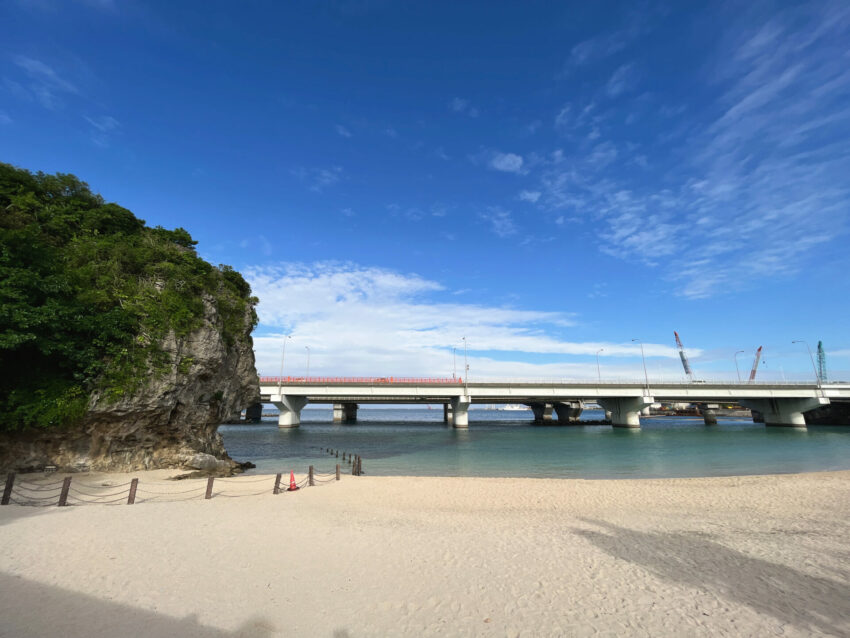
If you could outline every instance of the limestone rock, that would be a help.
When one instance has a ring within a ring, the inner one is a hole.
[[[163,374],[150,374],[145,385],[133,393],[114,400],[96,393],[91,398],[88,412],[81,423],[72,428],[0,434],[0,468],[23,470],[55,465],[62,471],[128,471],[136,469],[195,468],[194,463],[216,463],[215,469],[234,468],[237,464],[227,455],[217,428],[228,416],[258,401],[259,389],[251,336],[252,329],[250,307],[245,316],[243,333],[230,345],[223,338],[222,324],[212,299],[206,298],[203,326],[180,339],[172,334],[160,344],[171,360],[170,370]]]

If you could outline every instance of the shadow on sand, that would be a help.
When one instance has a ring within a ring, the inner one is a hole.
[[[289,632],[260,617],[251,618],[234,631],[227,631],[202,624],[194,614],[179,618],[103,599],[66,589],[36,582],[0,572],[0,636],[13,636],[17,638],[41,638],[45,636],[80,637],[108,637],[129,636],[197,638],[270,638],[274,636],[287,636]],[[332,636],[344,638],[349,635],[345,629],[337,629]]]
[[[660,579],[703,590],[722,598],[745,604],[757,612],[771,616],[781,622],[809,631],[816,630],[835,635],[848,635],[850,631],[850,599],[847,580],[841,581],[806,574],[787,566],[752,557],[712,541],[700,534],[676,532],[670,533],[637,531],[597,520],[581,519],[587,523],[603,528],[604,532],[574,528],[576,534],[587,539],[611,556],[647,569]]]

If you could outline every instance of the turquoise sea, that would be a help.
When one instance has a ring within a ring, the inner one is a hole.
[[[303,472],[312,464],[318,472],[331,472],[338,461],[322,450],[328,448],[361,455],[366,475],[388,475],[583,478],[587,479],[720,476],[850,469],[850,426],[811,426],[807,429],[768,427],[743,418],[720,418],[717,426],[706,427],[700,417],[643,417],[641,430],[595,426],[533,425],[530,412],[471,410],[468,430],[457,430],[442,422],[442,409],[380,409],[360,407],[357,424],[332,424],[330,409],[304,409],[300,428],[278,429],[275,417],[254,425],[222,425],[220,430],[229,454],[238,461],[251,461],[258,466],[250,473]],[[585,410],[582,419],[603,419],[601,411]],[[342,471],[351,471],[346,463]]]

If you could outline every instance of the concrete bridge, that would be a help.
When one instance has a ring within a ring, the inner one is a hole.
[[[648,407],[655,402],[683,402],[700,404],[707,425],[716,422],[712,410],[717,404],[735,402],[760,413],[766,425],[806,427],[803,413],[830,403],[831,399],[850,401],[850,384],[780,383],[656,383],[605,382],[599,383],[584,381],[555,383],[541,382],[501,382],[495,381],[467,383],[460,379],[371,377],[356,378],[350,377],[260,377],[261,401],[275,404],[279,411],[279,427],[298,427],[302,408],[308,403],[334,405],[334,422],[354,422],[359,404],[444,404],[444,418],[458,428],[468,428],[468,408],[473,403],[494,403],[523,404],[532,408],[537,419],[544,421],[554,410],[561,424],[577,423],[585,402],[597,403],[610,414],[611,424],[617,427],[639,428],[641,414],[648,415]]]

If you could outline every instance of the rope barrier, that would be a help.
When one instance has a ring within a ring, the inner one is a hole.
[[[27,483],[23,482],[16,482],[14,486],[17,488],[21,488],[30,491],[52,491],[61,490],[63,484],[59,483],[54,486],[45,485],[38,487],[28,487]]]
[[[126,490],[105,494],[94,494],[80,490],[78,490],[72,485],[69,490],[69,493],[72,493],[95,498],[101,498],[126,494],[127,492]]]
[[[132,481],[128,481],[128,482],[116,485],[107,485],[103,484],[99,485],[95,485],[78,482],[74,483],[74,485],[80,485],[89,489],[110,488],[114,488],[112,489],[118,488],[125,487],[130,485]]]
[[[13,489],[12,492],[13,495],[25,500],[38,502],[42,501],[46,501],[57,502],[58,496],[56,495],[40,497],[35,497],[28,495],[20,493]]]
[[[206,491],[212,482],[229,485],[269,483],[275,484],[275,476],[238,477],[211,479],[204,484],[173,492],[174,483],[158,481],[143,484],[138,479],[114,485],[73,482],[69,476],[60,482],[24,481],[13,484],[14,474],[11,479],[7,479],[9,502],[22,506],[47,507],[61,505],[112,505],[151,502],[159,503],[198,500]],[[317,473],[312,466],[307,475],[294,483],[298,489],[339,480],[336,471]],[[212,497],[235,498],[260,496],[271,492],[270,488],[243,493],[228,493],[226,488],[211,495]],[[287,486],[280,484],[280,493],[289,491]],[[131,493],[135,484],[136,496]],[[101,493],[97,490],[108,490]]]
[[[156,494],[169,495],[176,495],[185,494],[190,492],[203,491],[206,489],[205,485],[200,486],[183,491],[177,492],[166,491],[164,492],[153,490],[149,490],[141,486],[143,485],[140,483],[138,489],[137,487],[137,492],[142,493]]]

